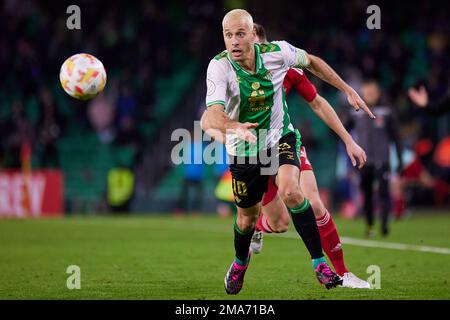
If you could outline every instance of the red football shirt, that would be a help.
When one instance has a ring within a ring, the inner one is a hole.
[[[308,103],[314,100],[317,95],[317,91],[315,87],[309,80],[305,74],[302,69],[295,68],[291,68],[286,75],[283,82],[283,86],[285,90],[286,96],[287,96],[292,88],[295,88],[298,92]]]

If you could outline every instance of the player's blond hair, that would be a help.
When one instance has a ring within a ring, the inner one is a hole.
[[[242,9],[236,9],[229,11],[224,17],[222,22],[223,30],[226,22],[234,20],[244,20],[249,26],[250,30],[253,30],[253,19],[252,17],[246,10]]]

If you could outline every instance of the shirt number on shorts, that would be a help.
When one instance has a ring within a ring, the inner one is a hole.
[[[243,197],[241,196],[246,196],[248,195],[247,191],[247,187],[245,182],[241,181],[238,181],[234,179],[232,181],[232,185],[234,194]]]

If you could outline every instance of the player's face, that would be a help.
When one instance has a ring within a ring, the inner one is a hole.
[[[362,86],[361,91],[363,100],[370,106],[373,106],[377,104],[380,98],[381,93],[379,88],[377,84],[375,83],[367,83]]]
[[[241,19],[239,20],[233,20],[227,21],[224,25],[223,35],[226,48],[232,59],[237,62],[241,62],[248,58],[250,53],[252,52],[253,45],[255,41],[256,36],[254,31],[245,19]]]

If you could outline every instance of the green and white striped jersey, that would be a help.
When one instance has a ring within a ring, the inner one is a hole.
[[[231,119],[242,123],[246,122],[257,123],[256,133],[258,140],[258,144],[249,144],[237,138],[235,134],[227,134],[227,142],[226,147],[228,155],[237,156],[254,156],[260,151],[272,147],[286,134],[294,131],[289,115],[283,87],[283,81],[288,70],[293,67],[304,68],[309,65],[308,57],[305,51],[297,48],[284,41],[276,41],[266,44],[255,44],[256,66],[256,73],[252,74],[242,68],[228,56],[227,51],[223,51],[210,61],[207,72],[207,85],[206,106],[209,107],[216,104],[223,104],[225,112]]]

